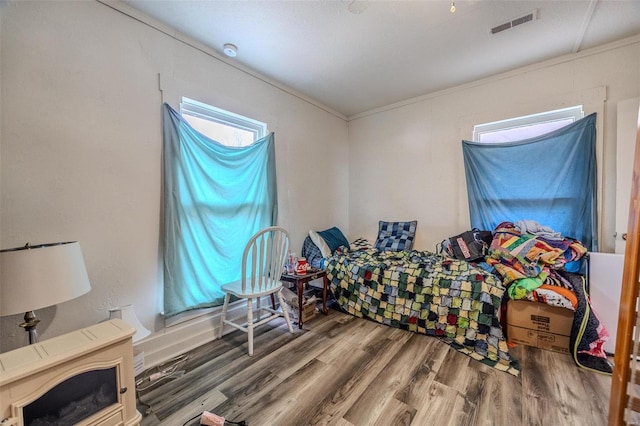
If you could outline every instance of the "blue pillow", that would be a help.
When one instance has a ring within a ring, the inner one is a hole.
[[[377,240],[375,244],[375,248],[381,251],[394,251],[411,250],[413,245],[417,225],[417,221],[403,222],[393,222],[379,221],[379,231]]]
[[[341,231],[336,227],[331,228],[323,231],[319,231],[318,234],[323,238],[330,249],[333,254],[337,248],[341,246],[345,246],[348,248],[350,248],[349,242]]]

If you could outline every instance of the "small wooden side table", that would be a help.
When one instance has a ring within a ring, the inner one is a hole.
[[[299,309],[299,328],[302,329],[303,323],[302,318],[303,296],[305,283],[321,278],[323,279],[322,313],[326,315],[328,312],[326,302],[327,304],[327,296],[328,282],[326,270],[321,269],[319,270],[314,270],[302,275],[294,274],[283,274],[281,277],[281,281],[292,283],[296,285],[297,289]]]

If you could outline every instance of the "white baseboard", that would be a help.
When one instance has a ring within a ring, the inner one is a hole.
[[[220,307],[193,318],[165,328],[152,334],[134,345],[136,351],[144,351],[144,368],[148,369],[162,364],[184,353],[217,339],[219,330],[222,307]],[[246,323],[246,300],[240,300],[229,305],[227,318],[240,323]],[[270,306],[271,302],[269,296],[261,299],[262,306]],[[233,327],[226,325],[223,334],[233,331]]]

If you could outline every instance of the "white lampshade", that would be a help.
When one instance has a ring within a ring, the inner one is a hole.
[[[90,291],[91,287],[81,251],[80,244],[76,241],[22,247],[0,251],[0,316],[6,316],[35,310],[65,302],[78,297]]]
[[[130,304],[119,307],[110,309],[109,312],[110,314],[109,319],[117,318],[121,319],[131,326],[136,329],[136,333],[133,336],[132,341],[136,342],[148,336],[151,332],[142,325],[139,321],[131,304]]]

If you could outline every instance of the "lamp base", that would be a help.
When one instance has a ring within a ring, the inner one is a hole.
[[[28,331],[29,339],[29,344],[33,344],[38,342],[38,336],[36,328],[37,324],[41,321],[35,315],[34,311],[27,311],[24,316],[24,323],[19,324],[20,327],[24,328],[27,333]]]

